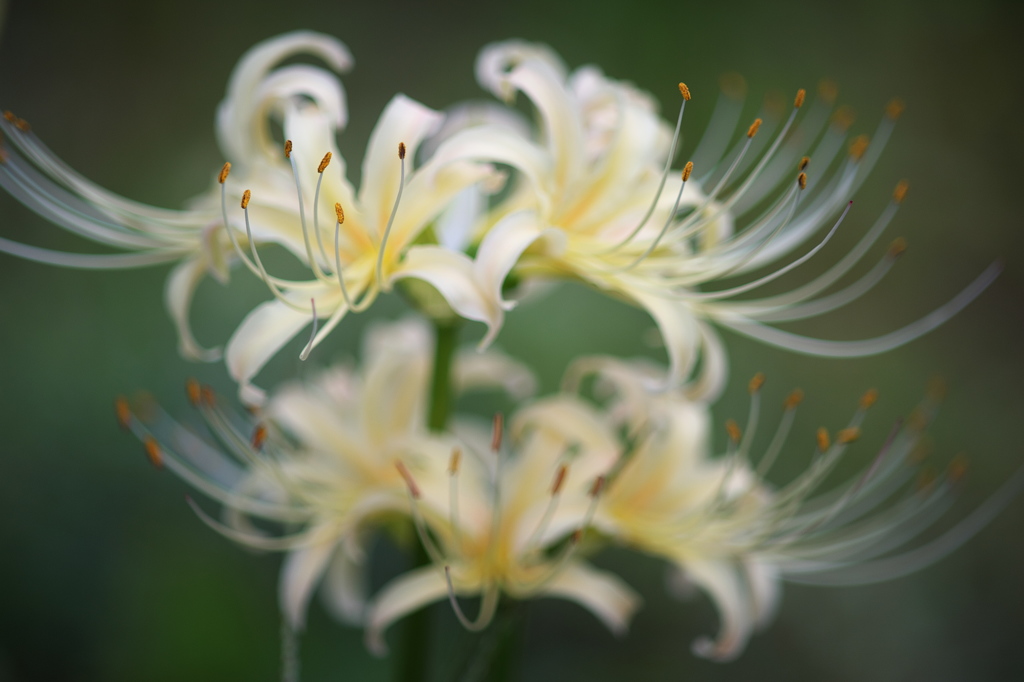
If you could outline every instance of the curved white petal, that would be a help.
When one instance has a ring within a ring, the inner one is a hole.
[[[406,573],[394,579],[375,596],[367,609],[365,637],[366,646],[374,655],[383,656],[388,650],[383,636],[386,628],[393,622],[427,604],[447,597],[448,589],[443,573],[435,566],[426,566]]]
[[[453,369],[453,384],[457,392],[461,393],[478,388],[498,388],[505,391],[509,396],[517,400],[523,400],[533,395],[537,389],[537,380],[528,366],[499,351],[492,349],[486,352],[462,351],[457,354]]]
[[[663,338],[670,363],[668,375],[665,387],[672,388],[679,386],[690,373],[696,360],[700,339],[695,318],[684,303],[644,292],[627,290],[626,293],[648,312],[655,321]]]
[[[600,571],[580,562],[572,562],[565,566],[545,589],[547,594],[575,601],[592,612],[615,634],[620,636],[626,633],[632,616],[641,603],[641,597],[619,578],[608,572]]]
[[[192,298],[199,283],[208,271],[203,257],[192,257],[177,264],[168,277],[165,285],[164,300],[178,333],[179,351],[186,358],[210,362],[218,360],[221,356],[220,348],[205,349],[195,339],[190,326],[189,314]]]
[[[502,289],[506,278],[524,251],[543,235],[536,214],[530,211],[519,211],[503,218],[488,231],[479,247],[474,264],[477,275],[477,280],[486,298],[490,301],[495,301],[503,310],[510,310],[515,304],[503,298]]]
[[[226,94],[217,111],[217,133],[220,146],[226,157],[237,163],[244,163],[260,153],[269,153],[272,146],[267,125],[266,112],[260,105],[260,85],[274,66],[284,60],[298,54],[310,54],[321,58],[337,71],[344,72],[351,67],[353,60],[345,45],[333,37],[310,31],[296,31],[271,38],[256,45],[245,54],[233,72]]]
[[[230,374],[239,385],[239,397],[246,404],[260,404],[265,398],[265,392],[251,384],[251,380],[279,349],[299,332],[304,327],[312,322],[311,315],[297,311],[277,299],[260,304],[245,317],[228,342],[224,358]]]
[[[422,280],[434,286],[453,309],[463,318],[482,322],[488,325],[488,331],[480,347],[488,346],[500,330],[505,314],[497,300],[489,299],[478,284],[473,262],[466,255],[434,246],[418,246],[410,249],[396,271],[392,274],[392,281],[409,277]]]
[[[324,572],[337,544],[337,533],[335,527],[321,527],[315,531],[309,543],[290,552],[283,565],[279,588],[280,605],[290,627],[297,631],[304,629],[306,611],[311,594]]]
[[[480,85],[501,99],[510,100],[514,92],[507,80],[508,71],[526,60],[537,60],[545,63],[564,81],[568,71],[558,54],[547,45],[519,40],[510,40],[486,45],[478,55],[475,66],[475,75]]]
[[[718,661],[732,660],[741,652],[753,628],[754,619],[746,590],[745,582],[734,564],[726,560],[704,560],[686,559],[682,565],[688,576],[698,585],[707,592],[716,605],[720,619],[719,633],[715,639],[701,638],[693,642],[693,650],[696,655]]]
[[[340,546],[336,551],[325,574],[322,592],[325,604],[334,616],[343,622],[357,626],[362,623],[367,603],[367,593],[366,574],[364,565],[353,557]]]

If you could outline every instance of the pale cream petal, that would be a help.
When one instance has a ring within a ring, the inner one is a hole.
[[[342,622],[353,625],[361,625],[363,620],[367,604],[367,595],[368,589],[365,565],[352,556],[343,548],[338,547],[331,561],[324,578],[322,593],[325,603],[332,614]]]
[[[396,95],[387,105],[371,135],[363,162],[361,184],[358,199],[367,224],[376,225],[382,233],[390,214],[398,192],[400,177],[399,142],[406,145],[406,170],[408,176],[418,145],[428,136],[439,128],[443,120],[443,114],[428,108],[403,95]]]
[[[636,290],[623,292],[647,310],[655,321],[663,338],[669,358],[669,370],[665,385],[661,388],[671,388],[680,386],[690,374],[696,361],[700,340],[694,316],[685,303]]]
[[[172,271],[166,280],[164,296],[166,305],[177,330],[179,351],[183,357],[208,362],[217,360],[222,356],[219,348],[205,349],[194,339],[189,320],[189,314],[192,298],[198,285],[207,273],[206,260],[198,256],[181,261]]]
[[[693,559],[687,558],[680,563],[690,579],[708,593],[718,610],[720,621],[719,631],[716,639],[700,638],[693,643],[693,650],[696,655],[718,661],[728,661],[736,657],[744,647],[754,625],[754,618],[751,612],[750,598],[747,592],[746,582],[733,562],[722,559]]]
[[[334,203],[341,203],[343,208],[352,211],[356,193],[346,177],[347,170],[345,160],[338,150],[335,141],[336,130],[328,113],[313,106],[305,106],[298,108],[293,107],[287,112],[284,122],[284,133],[293,143],[293,151],[307,208],[307,225],[312,228],[313,214],[312,210],[316,184],[320,174],[316,172],[326,152],[330,152],[333,156],[323,174],[319,208],[321,234],[329,255],[333,255],[333,237],[336,218]],[[290,188],[292,211],[297,210],[297,200],[293,184]],[[293,220],[298,224],[298,216],[293,216]]]
[[[304,628],[306,611],[311,594],[324,572],[337,544],[337,530],[332,527],[322,527],[314,531],[310,542],[290,552],[284,562],[279,585],[279,595],[281,608],[290,627],[297,631]]]
[[[500,330],[505,315],[498,301],[488,298],[477,282],[474,264],[466,255],[435,246],[417,246],[410,249],[404,259],[392,276],[393,281],[408,277],[423,280],[436,288],[456,313],[466,319],[483,322],[488,325],[488,331],[481,344],[482,348],[490,343]]]
[[[527,365],[495,349],[491,349],[483,353],[468,350],[458,351],[453,370],[453,384],[457,392],[461,393],[477,389],[497,388],[503,390],[511,397],[517,400],[525,400],[537,391],[537,380]]]
[[[543,235],[537,215],[530,211],[519,211],[503,218],[488,231],[480,245],[475,261],[476,279],[487,300],[496,302],[503,310],[510,310],[515,304],[504,299],[502,290],[505,280],[523,252]]]
[[[266,111],[259,104],[261,83],[275,65],[288,58],[298,54],[309,54],[321,58],[337,71],[342,72],[351,67],[352,59],[345,45],[333,37],[310,31],[296,31],[271,38],[256,45],[245,54],[233,72],[226,94],[217,111],[217,131],[219,144],[226,157],[236,164],[255,160],[260,155],[272,155],[276,146],[270,137]]]
[[[482,49],[476,60],[475,69],[476,78],[480,85],[501,99],[509,100],[515,92],[507,81],[507,72],[525,60],[538,60],[545,63],[564,81],[567,75],[567,70],[559,55],[547,45],[519,40],[510,40],[487,45]]]
[[[406,573],[396,578],[386,585],[372,600],[367,610],[365,640],[368,649],[377,656],[384,656],[388,650],[384,637],[384,631],[392,623],[426,605],[447,597],[448,589],[442,570],[435,566],[426,566]]]
[[[239,385],[240,400],[248,404],[257,404],[263,402],[265,396],[263,391],[251,384],[251,380],[276,353],[304,327],[312,322],[312,315],[296,311],[277,299],[260,304],[246,316],[227,344],[225,359],[230,375]]]
[[[616,576],[608,572],[600,571],[580,562],[571,562],[563,568],[545,588],[547,594],[575,601],[589,610],[596,616],[615,634],[620,636],[626,633],[631,619],[641,602],[640,596],[631,588]]]
[[[744,566],[753,604],[753,616],[756,626],[760,628],[765,626],[774,618],[781,596],[782,587],[779,568],[752,557],[744,560]]]

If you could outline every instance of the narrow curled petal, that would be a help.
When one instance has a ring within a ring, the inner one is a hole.
[[[313,538],[309,544],[291,551],[284,563],[281,575],[279,590],[280,605],[290,627],[298,632],[304,628],[306,611],[311,594],[324,572],[336,546],[336,530],[332,528],[322,528],[313,532]]]
[[[165,302],[177,330],[179,342],[179,352],[186,358],[210,362],[218,360],[221,356],[220,348],[209,349],[203,348],[196,340],[192,332],[189,320],[189,311],[196,288],[207,272],[207,267],[202,257],[194,257],[182,261],[173,269],[165,284]]]
[[[344,548],[339,547],[330,563],[325,576],[322,595],[328,608],[340,621],[354,625],[362,623],[367,601],[366,597],[367,591],[365,566],[354,560]]]
[[[486,297],[507,311],[515,304],[505,300],[502,294],[502,289],[507,276],[524,251],[543,235],[535,213],[528,211],[519,211],[503,218],[490,230],[482,241],[476,257],[475,265],[478,280]]]
[[[615,635],[625,635],[633,614],[640,605],[641,599],[637,593],[617,577],[610,573],[598,570],[579,562],[572,562],[563,568],[546,588],[547,594],[575,601],[596,615]]]
[[[345,45],[333,37],[310,31],[296,31],[271,38],[258,44],[247,53],[233,72],[226,95],[217,112],[217,129],[220,145],[226,156],[237,163],[250,159],[258,152],[272,155],[272,141],[270,137],[266,113],[263,107],[267,102],[261,102],[261,85],[274,65],[296,54],[311,54],[322,58],[337,71],[346,71],[353,61]],[[343,118],[336,123],[340,127],[345,123]]]
[[[476,61],[475,70],[476,77],[480,85],[502,99],[509,99],[514,93],[506,78],[509,69],[513,68],[524,60],[535,60],[543,62],[563,80],[567,74],[566,66],[558,55],[547,45],[540,43],[532,43],[520,40],[511,40],[487,45],[481,51]]]
[[[227,344],[225,360],[232,378],[239,383],[240,400],[248,404],[260,404],[265,397],[263,391],[251,384],[251,380],[278,350],[312,320],[309,314],[297,311],[280,301],[272,300],[259,305],[246,316]]]
[[[721,623],[716,639],[700,638],[693,643],[693,650],[696,655],[718,661],[729,661],[739,654],[748,639],[754,623],[744,582],[736,566],[731,561],[707,559],[702,560],[688,559],[683,562],[684,570],[693,581],[707,592],[717,607]]]
[[[689,374],[696,360],[696,350],[698,346],[698,332],[694,318],[686,305],[651,294],[634,291],[629,294],[650,314],[657,324],[663,338],[670,362],[667,383],[669,388],[678,386]]]
[[[448,588],[443,574],[437,566],[427,566],[409,572],[400,576],[381,589],[368,607],[365,628],[365,641],[368,649],[376,655],[383,656],[388,652],[383,633],[390,624],[426,605],[447,597]]]

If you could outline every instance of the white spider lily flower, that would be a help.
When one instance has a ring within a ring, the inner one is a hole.
[[[742,98],[723,93],[710,127],[683,172],[670,171],[690,90],[680,83],[682,102],[675,132],[657,116],[653,99],[626,83],[609,79],[594,67],[583,67],[571,74],[549,47],[510,40],[485,47],[477,61],[477,78],[485,88],[506,101],[521,93],[530,99],[540,118],[540,141],[495,116],[481,123],[478,116],[456,144],[436,153],[462,159],[465,154],[507,165],[515,171],[516,189],[489,212],[480,211],[476,223],[479,269],[467,275],[469,281],[503,282],[511,266],[512,282],[532,278],[574,278],[647,309],[659,327],[670,359],[668,385],[675,387],[690,379],[702,348],[705,355],[704,372],[687,388],[692,396],[714,396],[725,383],[725,362],[706,320],[775,345],[810,354],[845,357],[879,353],[909,341],[947,320],[989,284],[1000,267],[989,268],[946,306],[900,330],[874,339],[852,342],[809,339],[767,325],[826,313],[860,296],[881,279],[903,249],[902,242],[893,246],[873,269],[854,284],[822,296],[867,253],[893,217],[907,190],[901,183],[891,204],[856,247],[823,275],[789,293],[757,299],[731,300],[753,291],[804,263],[821,249],[845,217],[853,194],[876,162],[902,107],[891,103],[871,145],[861,136],[842,154],[850,117],[841,109],[830,123],[833,87],[805,108],[802,89],[787,116],[767,108],[730,148],[742,107]],[[734,287],[709,291],[702,287],[776,263],[774,271]],[[826,227],[817,245],[779,264]]]
[[[650,396],[644,388],[652,375],[650,368],[602,359],[579,367],[572,383],[587,372],[599,373],[599,387],[613,391],[607,406],[609,423],[621,424],[630,435],[621,461],[611,475],[593,526],[615,539],[672,562],[684,584],[695,585],[706,591],[719,610],[720,626],[716,638],[699,638],[693,645],[696,654],[716,660],[729,660],[739,654],[753,631],[770,621],[778,604],[782,581],[827,585],[861,584],[896,578],[930,565],[963,544],[999,512],[1024,484],[1023,468],[983,504],[938,537],[910,548],[915,538],[935,524],[950,505],[966,469],[963,458],[954,458],[944,478],[920,469],[920,438],[936,407],[936,396],[930,395],[905,422],[898,419],[885,442],[865,467],[833,488],[821,489],[860,434],[860,426],[878,394],[868,391],[848,424],[833,435],[819,428],[807,470],[782,486],[771,485],[765,477],[778,457],[792,448],[786,441],[803,393],[796,391],[785,400],[782,419],[767,449],[756,458],[751,448],[760,413],[761,374],[750,383],[751,407],[745,431],[730,420],[728,450],[723,457],[709,458],[709,414],[704,404],[688,401],[678,393]]]
[[[291,628],[302,628],[310,596],[321,582],[326,604],[338,618],[360,624],[366,604],[365,565],[366,544],[372,531],[394,519],[406,519],[409,511],[405,481],[394,466],[399,459],[434,497],[447,499],[448,479],[432,462],[447,462],[451,440],[428,433],[426,425],[427,392],[432,369],[430,334],[420,321],[407,321],[372,329],[364,343],[364,364],[359,372],[343,365],[328,370],[310,383],[286,386],[274,392],[259,417],[242,416],[221,405],[210,390],[190,381],[188,395],[206,422],[203,430],[186,428],[149,401],[132,411],[124,400],[118,403],[118,419],[144,442],[150,457],[223,506],[223,521],[216,521],[194,504],[200,518],[227,537],[251,548],[287,552],[280,580],[280,605]],[[509,358],[494,351],[482,355],[473,351],[465,368],[457,358],[453,378],[456,390],[514,387],[520,397],[532,388],[529,373]]]
[[[573,600],[592,612],[615,633],[622,635],[639,603],[639,597],[617,577],[591,567],[575,553],[601,499],[604,476],[617,457],[617,442],[597,412],[573,397],[559,396],[522,409],[511,421],[511,447],[503,446],[502,419],[497,415],[490,438],[467,431],[444,469],[433,459],[426,487],[411,470],[401,469],[408,480],[411,509],[432,564],[398,576],[375,596],[367,611],[366,640],[370,650],[382,655],[386,650],[384,631],[391,623],[425,605],[447,598],[461,625],[474,632],[490,625],[502,594],[518,599],[553,597]],[[464,613],[458,597],[480,595],[479,611],[472,619]],[[441,501],[431,487],[438,474],[449,476],[449,496]],[[559,423],[557,431],[544,426],[548,419]]]
[[[225,283],[235,256],[230,238],[224,228],[218,188],[190,202],[190,208],[177,210],[153,207],[110,193],[75,172],[52,153],[24,121],[8,111],[0,122],[6,142],[0,156],[0,185],[37,214],[74,233],[121,252],[101,254],[66,253],[0,239],[0,251],[46,264],[87,269],[133,268],[172,262],[177,263],[166,281],[165,301],[178,331],[180,352],[187,358],[217,360],[220,350],[203,348],[192,335],[188,315],[194,291],[207,272]],[[290,199],[289,211],[294,212],[294,183],[269,134],[270,120],[281,121],[290,101],[308,100],[336,132],[348,121],[344,90],[331,72],[305,65],[293,65],[272,69],[280,62],[302,54],[317,57],[338,72],[348,71],[353,61],[346,47],[334,38],[302,30],[259,43],[244,56],[232,74],[226,98],[218,111],[216,133],[223,154],[236,165],[228,186],[251,184],[260,188],[268,200],[274,195],[282,206]],[[273,229],[256,226],[260,239],[279,241],[299,254],[301,233],[296,243],[295,228],[281,229],[288,221],[278,220]],[[244,224],[240,215],[231,217],[232,224],[245,242]]]
[[[250,382],[272,355],[311,321],[318,332],[307,345],[303,357],[332,330],[349,310],[365,310],[379,293],[401,278],[444,279],[449,265],[432,258],[432,248],[410,246],[460,192],[479,183],[494,187],[497,173],[489,164],[457,159],[442,161],[449,153],[417,166],[413,161],[420,143],[438,129],[444,116],[400,94],[388,103],[371,135],[363,161],[361,185],[357,191],[347,179],[345,162],[338,152],[335,139],[347,122],[346,94],[335,75],[321,67],[279,63],[304,54],[320,58],[337,71],[346,71],[353,62],[345,45],[333,38],[304,30],[275,37],[256,45],[239,61],[217,113],[217,139],[227,160],[212,191],[192,201],[192,208],[181,211],[152,208],[114,195],[90,183],[58,160],[17,116],[9,115],[0,125],[11,142],[0,163],[0,184],[40,215],[82,236],[131,253],[66,254],[0,239],[0,251],[53,264],[89,268],[135,267],[178,260],[167,282],[165,300],[179,331],[181,351],[189,357],[211,360],[220,352],[201,348],[189,328],[188,313],[195,288],[208,271],[225,281],[235,259],[265,281],[275,298],[251,311],[228,342],[225,359],[246,403],[258,403],[264,395]],[[501,300],[483,280],[459,288],[441,287],[469,317],[500,327]],[[278,243],[312,270],[312,280],[286,281],[265,271],[258,246]],[[272,124],[280,125],[285,145],[273,138]],[[319,325],[317,315],[329,318]]]

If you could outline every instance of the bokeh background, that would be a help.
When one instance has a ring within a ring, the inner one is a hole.
[[[715,409],[717,423],[746,411],[745,381],[758,369],[768,373],[767,399],[780,401],[793,385],[808,393],[793,436],[809,443],[816,426],[841,427],[864,389],[877,385],[883,396],[852,464],[865,461],[894,418],[910,410],[934,374],[945,376],[951,391],[932,434],[938,466],[962,450],[972,458],[971,478],[946,524],[970,511],[1022,464],[1024,233],[1020,205],[1024,132],[1021,124],[1024,11],[1010,1],[892,2],[887,0],[633,3],[604,0],[447,3],[351,2],[38,0],[9,3],[0,34],[0,106],[16,110],[63,159],[95,182],[133,198],[173,208],[207,187],[223,160],[213,137],[212,118],[235,60],[256,41],[297,27],[321,30],[347,41],[357,66],[345,79],[352,117],[340,147],[356,170],[369,131],[388,98],[401,91],[435,108],[482,95],[471,74],[474,55],[488,41],[517,36],[551,43],[573,67],[591,62],[658,95],[669,112],[676,106],[675,82],[685,80],[696,95],[687,112],[688,149],[692,149],[711,112],[719,74],[735,70],[747,76],[751,117],[765,93],[811,87],[827,75],[860,115],[853,131],[871,132],[890,96],[902,95],[909,107],[846,226],[820,257],[779,286],[798,283],[837,259],[883,208],[897,179],[910,178],[911,194],[888,235],[907,237],[911,250],[878,290],[846,310],[790,328],[832,338],[861,338],[894,329],[943,303],[997,256],[1006,260],[1006,272],[977,302],[937,332],[882,357],[842,361],[807,359],[727,334],[733,370],[729,389]],[[116,429],[111,403],[116,395],[147,388],[173,411],[185,411],[183,381],[192,374],[232,395],[223,367],[180,360],[161,296],[166,268],[108,274],[60,270],[0,255],[0,681],[273,680],[278,678],[279,620],[275,601],[279,556],[247,553],[203,526],[184,503],[185,484],[148,466],[138,442]],[[532,604],[518,679],[1024,680],[1024,499],[1017,499],[969,544],[933,568],[890,583],[849,589],[788,588],[778,618],[736,662],[720,666],[691,657],[690,641],[717,628],[717,617],[706,598],[683,603],[664,598],[662,564],[612,553],[598,559],[638,585],[648,601],[627,638],[618,642],[576,605],[554,602]],[[574,355],[598,352],[661,357],[644,342],[651,324],[643,313],[568,285],[512,313],[498,343],[539,370],[548,390]],[[331,621],[315,602],[301,648],[305,681],[388,679],[391,662],[374,659],[361,646],[361,633]],[[240,272],[229,289],[204,284],[194,311],[201,341],[223,341],[248,308],[267,297],[261,285]],[[0,235],[49,247],[88,248],[5,197],[0,198]],[[304,367],[295,360],[301,341],[269,369],[268,380],[304,375],[317,365],[352,355],[369,315],[347,321]],[[448,608],[437,607],[433,679],[448,679],[450,660],[472,640],[458,632]],[[809,447],[788,454],[777,479],[799,470]],[[371,315],[399,317],[403,304],[391,299]]]

